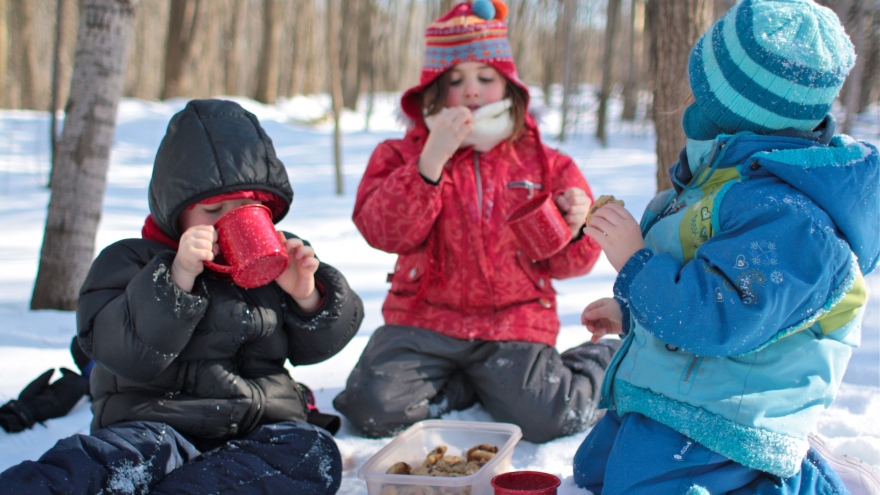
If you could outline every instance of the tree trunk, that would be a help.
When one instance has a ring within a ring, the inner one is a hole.
[[[341,60],[341,82],[343,90],[343,107],[356,110],[358,96],[360,91],[360,67],[359,63],[361,48],[359,47],[360,31],[363,24],[359,19],[363,14],[362,4],[364,0],[344,0],[342,4],[341,48],[340,52]]]
[[[607,146],[606,126],[608,99],[610,98],[612,87],[614,81],[613,64],[614,56],[614,41],[616,32],[618,28],[621,8],[621,0],[608,0],[607,9],[607,21],[605,31],[605,40],[602,77],[600,92],[598,100],[596,137],[600,142],[603,147]]]
[[[623,106],[621,119],[625,121],[634,121],[638,110],[639,90],[639,83],[641,79],[641,49],[643,45],[644,23],[644,4],[642,0],[631,0],[630,5],[629,39],[627,49],[627,57],[629,62],[625,68],[625,79],[623,89]]]
[[[871,19],[865,19],[865,10],[860,2],[854,1],[848,10],[848,21],[846,25],[857,56],[855,64],[847,78],[842,93],[842,104],[845,110],[845,118],[842,123],[841,130],[842,134],[850,134],[853,121],[857,118],[859,98],[861,93],[862,71],[865,64],[865,57],[861,56],[866,45],[866,31],[870,26]]]
[[[21,93],[21,104],[23,108],[32,109],[41,109],[38,102],[41,85],[38,76],[38,66],[33,21],[33,11],[34,7],[30,1],[17,2],[17,20],[19,24],[20,34],[22,44],[21,63],[22,72],[20,81]]]
[[[94,255],[95,238],[101,215],[118,102],[122,93],[130,39],[138,0],[85,0],[78,32],[70,95],[66,108],[66,118],[58,150],[58,162],[52,171],[52,186],[37,278],[31,303],[31,309],[75,310],[78,294]]]
[[[52,90],[49,110],[50,114],[50,148],[51,158],[50,163],[54,169],[57,157],[56,153],[57,149],[57,112],[60,108],[61,78],[61,57],[64,50],[64,26],[66,18],[66,5],[68,0],[57,0],[56,5],[56,25],[53,55],[52,84]]]
[[[864,60],[861,88],[858,104],[858,113],[864,112],[867,108],[869,104],[877,99],[877,89],[880,89],[880,84],[878,84],[878,74],[880,74],[880,4],[875,3],[875,5],[871,12],[870,28],[868,32],[866,41],[863,46]]]
[[[161,96],[163,100],[184,95],[187,85],[187,75],[192,46],[197,25],[199,0],[171,0],[171,4],[168,33],[166,45],[165,70],[164,84]]]
[[[657,191],[671,188],[671,182],[667,169],[677,161],[680,150],[685,144],[685,138],[681,123],[681,118],[688,102],[692,100],[688,79],[687,66],[691,48],[710,24],[712,5],[711,0],[652,0],[647,3],[650,13],[653,63],[654,93],[652,113],[657,137],[656,149],[657,159]]]
[[[576,0],[564,0],[562,17],[563,19],[563,46],[562,69],[562,76],[563,96],[562,100],[560,133],[558,139],[561,143],[565,140],[568,118],[570,102],[570,95],[572,91],[572,86],[577,86],[573,79],[572,58],[575,56],[573,48],[574,29],[573,26],[577,11],[577,4]]]
[[[242,59],[240,56],[243,38],[243,29],[246,23],[247,5],[246,0],[234,0],[233,9],[229,32],[229,43],[225,55],[225,91],[227,95],[237,95],[241,94],[241,87],[239,79],[239,66]]]
[[[327,0],[327,44],[331,99],[334,128],[333,144],[334,152],[334,164],[336,184],[336,194],[340,196],[344,194],[343,169],[342,171],[341,127],[342,101],[341,62],[340,49],[338,44],[340,37],[337,23],[338,11],[335,0]]]
[[[279,67],[278,53],[280,49],[282,20],[280,6],[278,0],[263,0],[263,27],[262,46],[258,76],[256,99],[263,103],[274,103],[277,99]]]
[[[7,80],[8,64],[9,38],[8,33],[7,4],[7,0],[0,0],[0,88],[4,88],[0,94],[0,107],[5,108],[9,106],[8,84]]]

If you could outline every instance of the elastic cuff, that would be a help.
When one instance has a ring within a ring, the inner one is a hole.
[[[614,297],[625,304],[628,308],[631,286],[634,279],[640,272],[651,258],[653,254],[649,249],[643,248],[635,253],[626,263],[619,273],[615,281],[613,289]]]

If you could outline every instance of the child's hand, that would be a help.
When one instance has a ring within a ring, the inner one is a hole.
[[[582,314],[581,321],[592,334],[591,340],[594,344],[603,336],[610,334],[622,334],[622,313],[618,301],[612,298],[604,298],[593,302],[586,307]]]
[[[319,265],[318,259],[314,257],[314,249],[310,246],[305,246],[302,240],[297,238],[285,239],[283,234],[279,232],[278,234],[284,244],[290,259],[288,266],[275,281],[285,292],[289,294],[304,311],[313,311],[318,308],[321,298],[319,293],[315,288],[315,282],[314,275]]]
[[[639,224],[624,207],[610,202],[594,213],[590,223],[584,229],[584,233],[598,242],[604,251],[609,262],[619,272],[630,258],[638,251],[645,247]]]
[[[441,175],[443,166],[460,146],[464,139],[473,129],[473,117],[469,108],[462,106],[445,109],[436,116],[419,160],[419,172],[425,177],[432,181],[437,182]]]
[[[555,198],[556,205],[563,213],[565,221],[569,226],[574,237],[577,237],[579,231],[583,228],[592,203],[585,191],[577,187],[572,187],[560,195]]]
[[[204,261],[213,261],[215,254],[217,237],[217,233],[212,225],[196,225],[187,229],[181,236],[177,253],[172,263],[171,272],[172,279],[179,288],[187,292],[191,292],[195,279],[204,269]]]

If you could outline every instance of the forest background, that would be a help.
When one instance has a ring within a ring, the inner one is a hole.
[[[296,95],[330,94],[330,109],[306,125],[332,118],[335,124],[333,148],[337,196],[343,192],[340,119],[344,107],[366,106],[365,122],[369,122],[375,95],[397,92],[418,82],[425,26],[457,3],[451,0],[0,0],[0,103],[0,107],[50,110],[51,155],[49,187],[52,191],[38,273],[30,308],[74,310],[80,286],[92,260],[120,96],[162,101],[174,98],[246,97],[269,105]],[[656,135],[656,189],[669,188],[668,167],[675,162],[684,139],[679,119],[690,97],[686,74],[689,49],[712,22],[731,7],[735,0],[509,0],[506,6],[508,33],[521,78],[545,97],[554,88],[563,88],[557,109],[562,119],[557,140],[564,143],[568,129],[588,114],[600,145],[605,146],[610,97],[622,99],[621,121],[651,118]],[[841,132],[847,133],[856,116],[880,95],[880,0],[818,0],[834,10],[843,21],[856,49],[857,61],[841,93],[837,112]],[[595,98],[580,97],[591,91]]]

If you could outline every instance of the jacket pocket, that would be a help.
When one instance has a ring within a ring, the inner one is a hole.
[[[519,266],[533,284],[536,289],[540,292],[548,294],[555,294],[551,281],[548,264],[546,261],[534,262],[521,250],[517,248],[516,253],[517,261]]]
[[[390,276],[392,285],[391,286],[390,292],[397,294],[415,294],[418,290],[419,284],[426,271],[426,255],[424,251],[408,255],[400,255],[396,263],[394,272]]]

